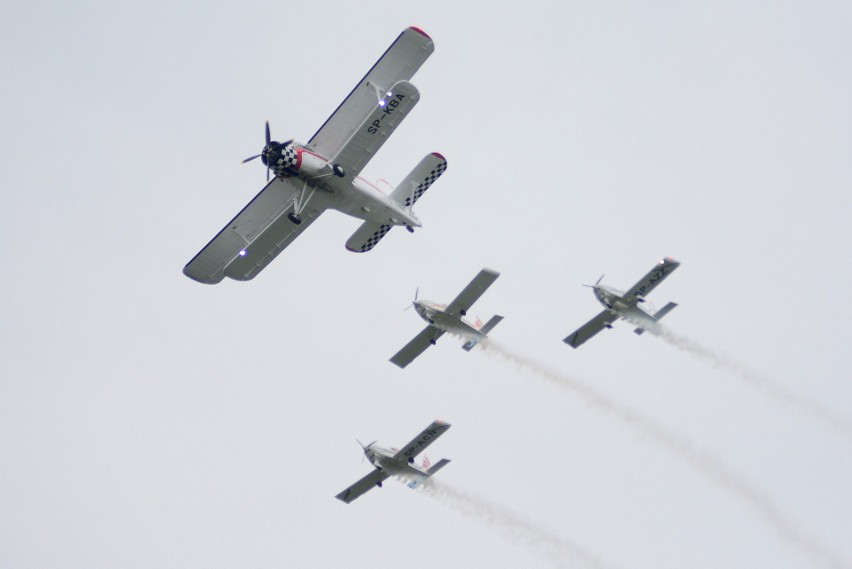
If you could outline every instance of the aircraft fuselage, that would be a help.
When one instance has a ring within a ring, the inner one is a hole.
[[[430,324],[445,332],[460,335],[468,339],[478,338],[486,336],[472,324],[462,317],[447,313],[446,306],[426,300],[414,301],[414,308],[420,316]]]
[[[638,305],[631,300],[625,299],[624,292],[608,286],[602,285],[594,286],[594,293],[599,302],[605,307],[622,318],[641,325],[655,325],[656,321],[651,314]]]
[[[385,471],[389,474],[398,476],[420,478],[429,476],[430,475],[406,459],[401,459],[395,458],[397,451],[372,445],[364,449],[365,456],[375,467]]]
[[[297,178],[303,182],[304,187],[302,199],[317,209],[324,208],[333,209],[353,217],[378,224],[401,225],[412,227],[421,227],[421,222],[411,211],[390,198],[374,184],[359,176],[353,177],[344,172],[342,177],[335,172],[335,167],[329,160],[293,141],[284,146],[267,150],[264,162],[276,176],[284,178]]]

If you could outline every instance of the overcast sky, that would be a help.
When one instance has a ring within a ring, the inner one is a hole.
[[[622,568],[823,567],[852,565],[852,398],[850,226],[852,175],[852,9],[848,2],[437,2],[278,2],[18,3],[6,6],[0,27],[3,276],[0,363],[0,566],[9,568],[174,567],[435,567],[609,566]],[[181,268],[264,185],[263,165],[239,161],[262,150],[265,119],[276,138],[307,141],[392,41],[407,25],[421,26],[435,41],[435,52],[412,80],[422,95],[416,108],[362,174],[396,184],[429,151],[447,156],[449,169],[416,206],[424,227],[411,235],[396,228],[369,254],[350,254],[343,246],[360,221],[328,211],[253,281],[204,286],[182,276]],[[491,336],[527,367],[445,337],[404,371],[386,361],[424,326],[413,311],[402,312],[419,285],[421,297],[446,303],[485,265],[503,273],[471,313],[506,317]],[[597,280],[625,290],[667,254],[683,264],[649,299],[680,304],[663,322],[688,351],[619,322],[575,351],[560,341],[601,309],[585,284]],[[427,454],[453,459],[436,480],[454,490],[441,498],[391,481],[347,506],[333,496],[369,471],[354,438],[401,446],[437,417],[454,425]]]

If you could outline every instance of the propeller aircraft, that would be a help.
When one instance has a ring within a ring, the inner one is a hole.
[[[374,467],[374,470],[352,485],[338,494],[336,498],[348,504],[375,487],[382,487],[383,481],[392,476],[397,476],[409,480],[408,486],[413,488],[422,481],[427,479],[449,463],[449,459],[442,459],[433,465],[429,464],[428,459],[424,459],[422,466],[415,465],[415,457],[449,429],[451,425],[437,419],[425,429],[407,445],[401,449],[387,448],[376,446],[375,441],[366,445],[360,444],[365,456]]]
[[[378,183],[372,183],[358,175],[418,102],[420,93],[409,81],[434,50],[432,39],[419,28],[410,27],[404,30],[341,104],[305,145],[291,139],[281,142],[272,139],[267,121],[265,133],[265,145],[260,153],[245,159],[244,163],[260,158],[267,171],[267,184],[183,269],[185,276],[205,284],[217,284],[226,277],[243,281],[252,279],[327,209],[333,209],[364,221],[346,243],[346,249],[355,252],[369,252],[394,226],[403,226],[411,232],[422,224],[411,209],[421,196],[447,169],[447,160],[437,152],[426,155],[396,188],[389,187],[389,194],[381,190]]]
[[[484,326],[480,320],[472,322],[464,318],[470,308],[499,276],[499,272],[484,268],[477,275],[449,305],[445,305],[426,300],[417,300],[418,289],[415,293],[415,298],[411,305],[420,316],[427,321],[429,325],[389,360],[403,369],[447,332],[461,336],[467,340],[462,349],[469,351],[481,341],[486,338],[488,333],[504,318],[495,314]]]
[[[670,257],[660,260],[650,272],[625,293],[608,286],[600,284],[603,278],[603,274],[594,285],[582,285],[592,288],[596,298],[606,309],[563,340],[563,341],[575,349],[605,328],[612,329],[612,323],[620,318],[630,321],[638,326],[634,331],[639,336],[647,330],[654,331],[658,328],[658,321],[676,307],[676,303],[670,302],[658,311],[652,312],[639,305],[646,302],[644,297],[650,292],[681,264]]]

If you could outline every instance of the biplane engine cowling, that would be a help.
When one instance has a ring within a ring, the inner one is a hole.
[[[299,148],[297,150],[297,165],[293,168],[306,176],[311,177],[329,173],[327,160],[309,151]]]
[[[328,174],[328,164],[326,160],[311,152],[303,149],[293,144],[289,144],[278,149],[269,155],[269,167],[281,176],[295,171],[308,177],[313,177],[322,174]]]

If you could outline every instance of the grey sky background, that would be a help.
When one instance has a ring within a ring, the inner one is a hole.
[[[309,567],[594,565],[579,558],[554,559],[544,536],[558,536],[616,567],[819,567],[852,561],[852,394],[849,326],[852,96],[850,6],[845,2],[435,3],[205,3],[32,3],[7,6],[0,27],[4,268],[0,402],[0,567]],[[433,38],[437,50],[413,79],[422,101],[363,173],[395,184],[429,151],[448,158],[449,169],[416,206],[425,226],[413,235],[395,229],[368,255],[351,254],[342,245],[360,222],[329,211],[253,282],[203,286],[182,276],[181,267],[263,186],[263,167],[239,161],[260,151],[267,118],[275,138],[307,141],[401,30],[418,24]],[[419,285],[422,298],[449,301],[485,265],[503,273],[474,309],[483,318],[503,314],[495,341],[661,426],[770,502],[777,519],[648,433],[531,371],[445,338],[404,371],[386,360],[423,327],[413,311],[402,312]],[[427,454],[453,459],[438,481],[514,514],[489,520],[390,481],[347,507],[332,496],[369,471],[353,438],[401,445],[436,417],[454,426]],[[750,371],[740,374],[620,323],[575,351],[560,341],[601,308],[583,284],[599,278],[623,290],[668,254],[683,264],[649,299],[680,304],[663,322],[674,332]],[[744,380],[760,376],[777,389],[828,409],[848,425],[838,428],[771,397]],[[520,522],[541,530],[518,534]]]

